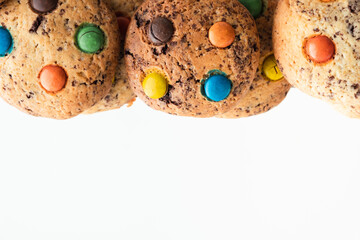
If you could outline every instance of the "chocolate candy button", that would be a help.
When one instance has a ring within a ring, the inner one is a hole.
[[[311,60],[317,63],[323,63],[327,62],[332,59],[335,53],[335,45],[331,39],[326,36],[320,35],[308,39],[306,42],[305,49],[306,53]]]
[[[47,91],[50,92],[57,92],[64,88],[65,85],[67,80],[67,75],[64,69],[59,66],[55,65],[48,65],[43,68],[40,73],[39,76],[41,86]]]
[[[158,99],[166,95],[168,88],[168,84],[167,80],[165,76],[161,74],[156,72],[152,72],[152,73],[147,74],[142,83],[143,88],[146,95],[150,98],[154,99]]]
[[[272,54],[265,59],[262,65],[262,71],[265,76],[270,80],[275,81],[277,81],[283,78],[283,75],[277,65],[277,63],[273,54]]]
[[[215,46],[220,48],[224,48],[229,46],[234,42],[235,38],[235,31],[232,26],[228,23],[224,22],[217,22],[210,28],[209,33],[209,39],[211,43]]]
[[[241,4],[243,4],[249,11],[254,18],[256,18],[260,16],[262,11],[263,5],[263,4],[262,0],[239,0]]]
[[[92,54],[97,53],[102,50],[105,44],[105,35],[103,31],[100,28],[93,24],[85,24],[81,26],[80,27],[76,34],[76,43],[79,49],[83,52]]]
[[[149,29],[149,37],[151,41],[155,44],[163,44],[169,41],[173,35],[174,33],[174,28],[172,22],[166,18],[162,17],[156,17],[151,23]]]
[[[221,101],[225,99],[229,96],[230,93],[232,88],[232,84],[230,80],[226,77],[222,75],[213,75],[208,78],[205,82],[203,87],[203,91],[205,95],[209,100],[217,102]]]
[[[39,13],[48,13],[56,9],[58,2],[58,0],[30,0],[30,6],[34,12]]]
[[[12,37],[9,31],[6,29],[2,27],[0,27],[0,57],[3,57],[10,53],[12,50],[13,42]]]

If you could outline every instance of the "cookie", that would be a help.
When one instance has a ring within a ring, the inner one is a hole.
[[[84,113],[93,113],[115,109],[119,108],[135,99],[135,95],[131,89],[127,79],[127,75],[125,65],[124,54],[124,43],[126,31],[131,18],[135,11],[140,5],[144,0],[109,0],[110,5],[115,11],[117,16],[120,29],[121,35],[120,50],[119,63],[113,83],[112,87],[107,95],[100,101],[94,106]]]
[[[125,60],[131,86],[137,96],[154,109],[177,115],[199,117],[211,117],[229,111],[245,96],[255,76],[260,54],[259,41],[255,23],[247,9],[236,0],[211,0],[207,1],[187,0],[163,0],[157,1],[147,0],[137,10],[130,24],[125,46]]]
[[[246,117],[263,113],[268,111],[282,102],[286,96],[291,87],[291,85],[286,81],[278,67],[273,54],[272,43],[272,27],[274,14],[278,1],[279,0],[274,0],[260,1],[260,9],[257,1],[243,0],[241,2],[248,7],[250,11],[256,17],[256,23],[260,38],[260,64],[254,80],[247,95],[240,102],[234,109],[217,117],[226,118],[235,118]],[[259,13],[259,9],[263,11]]]
[[[58,119],[65,119],[73,117],[90,108],[105,96],[110,90],[116,67],[119,51],[119,32],[114,30],[118,27],[115,15],[105,2],[96,0],[81,0],[77,1],[69,0],[20,0],[18,1],[7,1],[1,6],[2,20],[2,26],[0,32],[1,43],[0,50],[0,76],[1,82],[0,95],[7,102],[21,110],[32,115]]]
[[[360,62],[360,2],[357,0],[336,0],[332,1],[318,0],[280,0],[275,16],[273,36],[274,44],[274,52],[283,73],[290,83],[304,92],[310,95],[323,100],[333,105],[342,112],[352,117],[360,118],[360,86],[359,82],[360,74],[359,68]]]

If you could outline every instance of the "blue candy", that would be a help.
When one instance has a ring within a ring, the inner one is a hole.
[[[215,75],[211,76],[205,81],[204,86],[204,93],[207,98],[213,101],[218,102],[223,100],[227,98],[229,95],[231,91],[232,87],[232,82],[226,77],[222,75]]]
[[[0,57],[2,57],[8,54],[12,51],[13,42],[12,37],[9,31],[6,29],[2,27],[0,27]]]

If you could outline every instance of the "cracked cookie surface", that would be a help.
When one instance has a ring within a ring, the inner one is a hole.
[[[360,1],[356,0],[336,0],[332,1],[308,0],[280,0],[275,16],[273,36],[274,42],[274,52],[283,73],[290,83],[305,93],[323,100],[331,104],[342,112],[351,117],[360,117],[360,73],[359,69],[360,65]],[[326,46],[326,48],[320,46]]]
[[[181,116],[210,117],[229,111],[246,95],[254,78],[259,60],[259,42],[255,22],[248,11],[236,0],[213,0],[207,1],[187,0],[183,1],[177,0],[166,0],[152,1],[148,0],[138,8],[130,24],[125,47],[125,60],[131,86],[137,96],[154,109]],[[209,29],[218,22],[225,22],[226,32],[221,28],[214,29],[215,33],[213,42],[222,47],[224,39],[218,38],[216,34],[220,32],[227,34],[226,42],[223,48],[215,46],[209,40]],[[229,83],[222,77],[211,78],[211,84],[206,85],[206,81],[215,73],[224,75],[231,83],[231,89],[228,95],[224,94],[214,95],[214,84],[220,84],[224,92],[229,91]],[[154,86],[160,87],[159,91],[167,90],[164,96],[158,98],[158,92],[151,91]],[[208,98],[214,97],[217,101],[212,101]],[[209,95],[203,96],[207,90]],[[172,31],[170,36],[166,31]],[[157,24],[153,26],[156,18]],[[169,84],[165,90],[164,85]],[[232,26],[234,33],[230,30]]]
[[[283,78],[279,80],[269,80],[264,74],[262,68],[265,59],[273,54],[272,43],[272,27],[274,14],[278,1],[279,0],[270,0],[264,1],[265,7],[264,5],[265,10],[261,16],[255,19],[258,30],[260,39],[260,65],[256,74],[256,76],[247,94],[235,108],[224,114],[217,116],[223,118],[236,118],[252,116],[266,112],[281,103],[285,98],[291,87],[291,85]]]
[[[0,76],[1,82],[0,95],[7,102],[21,110],[32,115],[58,119],[65,119],[73,117],[88,109],[104,97],[110,89],[116,67],[119,50],[119,37],[118,32],[113,30],[117,27],[116,17],[105,2],[96,0],[62,0],[56,1],[56,8],[44,13],[33,11],[28,0],[20,0],[18,1],[8,1],[1,5],[0,10],[2,17],[2,27],[9,31],[13,40],[12,51],[5,56],[0,58]],[[99,47],[87,38],[83,38],[80,43],[75,40],[77,32],[83,26],[98,30],[86,32],[79,37],[87,36],[101,40]],[[95,53],[87,53],[80,51],[81,46],[87,49],[95,48],[99,50]],[[57,85],[52,82],[43,81],[57,81],[57,73],[61,75],[61,85]],[[34,6],[41,11],[42,4]],[[48,6],[44,5],[44,10]],[[57,90],[52,92],[52,88]]]

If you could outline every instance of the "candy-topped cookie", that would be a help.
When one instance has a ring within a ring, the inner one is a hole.
[[[183,116],[210,117],[229,111],[245,96],[253,80],[258,66],[260,47],[255,22],[247,9],[236,0],[210,0],[206,1],[188,0],[147,0],[139,8],[133,17],[129,27],[125,48],[125,59],[131,86],[135,93],[151,107],[168,113]]]
[[[0,75],[1,83],[0,94],[2,98],[19,109],[32,115],[60,119],[64,119],[76,116],[91,107],[105,96],[110,89],[117,64],[117,60],[119,53],[119,31],[114,31],[118,26],[115,15],[110,9],[105,2],[96,0],[20,0],[18,1],[7,1],[1,6],[2,26],[0,30]]]
[[[135,99],[135,95],[132,90],[128,82],[127,71],[126,73],[124,54],[124,43],[128,26],[131,18],[135,11],[140,5],[144,0],[108,0],[111,7],[115,10],[117,17],[120,31],[121,35],[120,50],[119,62],[115,77],[111,88],[108,94],[100,101],[93,107],[86,111],[86,113],[93,113],[115,109],[122,107],[125,104],[130,103]]]
[[[260,64],[254,80],[247,95],[245,96],[235,108],[224,114],[219,116],[222,118],[235,118],[246,117],[263,113],[268,111],[282,102],[286,96],[291,87],[291,85],[286,81],[277,65],[276,61],[273,54],[272,43],[272,33],[273,17],[278,1],[278,0],[257,1],[251,0],[240,0],[246,6],[256,19],[256,24],[259,32],[261,53],[260,60]]]
[[[273,36],[274,44],[274,52],[283,73],[291,84],[308,94],[326,101],[332,104],[346,114],[353,117],[360,117],[360,73],[359,69],[360,63],[360,6],[358,0],[280,0],[275,16]]]

